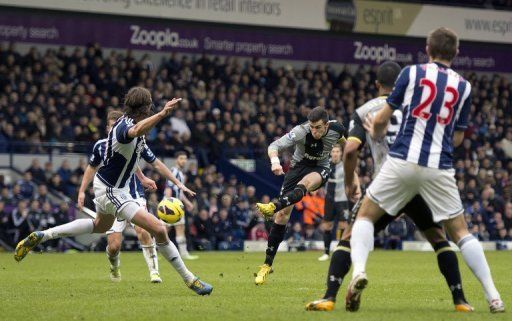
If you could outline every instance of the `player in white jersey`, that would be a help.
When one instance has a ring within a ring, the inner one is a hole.
[[[138,167],[138,163],[145,146],[144,136],[159,122],[168,116],[181,99],[173,99],[165,104],[162,110],[154,115],[153,110],[153,104],[149,90],[141,87],[133,87],[127,93],[125,99],[125,114],[113,126],[108,136],[103,165],[96,174],[94,180],[95,203],[97,216],[95,220],[87,219],[78,219],[72,222],[42,231],[35,231],[17,244],[14,257],[16,261],[20,261],[29,253],[32,248],[45,241],[66,236],[74,236],[95,233],[104,233],[112,226],[116,218],[125,219],[150,232],[155,238],[161,255],[174,267],[189,288],[199,295],[209,295],[214,287],[202,281],[187,269],[181,258],[177,249],[169,240],[166,227],[141,204],[134,200],[129,191],[129,181]]]
[[[404,119],[396,139],[389,152],[389,156],[375,179],[368,189],[352,231],[351,244],[351,257],[354,267],[346,298],[347,303],[358,300],[368,281],[365,271],[368,255],[373,245],[374,223],[386,213],[397,215],[400,209],[419,193],[432,211],[434,222],[442,222],[451,239],[460,249],[465,261],[482,285],[491,313],[504,312],[504,304],[494,284],[482,247],[476,238],[468,231],[464,216],[464,210],[455,181],[452,156],[454,146],[461,145],[468,122],[468,117],[471,106],[471,86],[466,80],[449,67],[458,52],[458,37],[452,30],[440,27],[429,34],[426,48],[430,61],[426,64],[408,66],[402,71],[395,84],[393,91],[382,108],[373,119],[372,136],[378,139],[385,135],[387,125],[395,110],[404,108]]]
[[[185,222],[186,218],[184,214],[179,221],[173,224],[167,224],[168,228],[175,227],[176,241],[178,245],[178,248],[183,259],[192,260],[198,259],[198,255],[192,255],[188,252],[187,245],[187,240],[185,234]],[[186,183],[186,177],[183,171],[188,160],[187,154],[183,151],[180,151],[175,154],[176,161],[175,162],[175,166],[170,169],[174,177],[176,177],[177,181],[183,185]],[[194,206],[190,200],[185,195],[175,182],[168,180],[166,188],[164,193],[164,197],[175,197],[183,201],[184,204],[187,211],[192,211]]]
[[[378,67],[376,85],[379,91],[379,97],[373,99],[356,109],[350,122],[349,133],[343,155],[343,163],[345,171],[345,195],[352,195],[351,201],[356,202],[360,197],[358,176],[356,170],[359,157],[359,152],[367,143],[370,148],[372,157],[374,161],[375,174],[378,173],[388,153],[390,145],[394,142],[402,120],[401,110],[396,110],[384,138],[380,140],[373,139],[365,129],[363,122],[367,115],[375,114],[383,107],[397,77],[400,71],[400,66],[393,62],[385,62]],[[456,312],[470,312],[474,310],[467,302],[464,295],[457,257],[446,238],[441,226],[433,222],[431,211],[420,196],[415,196],[400,212],[409,216],[431,244],[435,251],[439,268],[445,278],[453,300]],[[351,225],[344,232],[338,245],[332,256],[327,277],[327,288],[323,298],[307,304],[306,309],[310,311],[333,311],[338,291],[344,278],[351,266],[350,249]],[[375,233],[378,233],[387,227],[396,217],[386,214],[375,223]],[[346,303],[346,310],[351,311],[358,311],[360,299],[354,298]],[[359,213],[357,204],[352,211],[351,224]]]
[[[344,176],[345,176],[342,159],[342,148],[339,144],[334,146],[331,152],[330,168],[331,168],[330,174],[325,189],[326,193],[325,198],[324,214],[321,225],[320,225],[323,232],[324,246],[324,254],[317,259],[320,261],[325,261],[329,260],[330,247],[333,235],[339,227],[334,224],[336,221],[340,226],[340,230],[345,230],[347,226],[348,214],[348,201],[344,189]]]

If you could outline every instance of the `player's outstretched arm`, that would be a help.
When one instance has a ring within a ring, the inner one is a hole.
[[[142,136],[149,132],[156,124],[166,117],[170,115],[171,112],[179,102],[182,98],[174,98],[170,101],[168,101],[162,110],[154,115],[147,118],[139,122],[129,129],[127,135],[129,138],[133,138]]]
[[[79,209],[82,210],[83,206],[84,206],[85,196],[85,191],[89,185],[92,181],[98,169],[98,167],[94,167],[90,165],[88,165],[83,175],[83,176],[79,190],[78,195],[77,204]]]
[[[158,159],[156,159],[152,164],[152,165],[155,169],[155,170],[168,179],[175,185],[180,189],[182,190],[191,196],[195,196],[196,194],[195,192],[189,189],[183,184],[173,175],[171,171],[163,162]]]
[[[143,187],[149,189],[150,191],[154,191],[158,189],[157,188],[155,181],[151,179],[144,175],[144,174],[138,165],[137,168],[135,172],[135,174],[140,181]]]

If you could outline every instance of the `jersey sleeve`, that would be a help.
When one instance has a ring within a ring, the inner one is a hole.
[[[269,152],[271,150],[280,151],[284,149],[286,149],[293,146],[298,142],[305,137],[306,133],[306,131],[301,125],[294,127],[291,131],[275,141],[270,144],[268,148]]]
[[[397,79],[394,87],[392,92],[389,96],[386,101],[391,107],[391,108],[395,110],[401,107],[404,99],[405,92],[409,83],[410,78],[409,76],[411,67],[408,66],[402,70]]]
[[[148,163],[152,163],[156,161],[156,157],[149,147],[146,145],[144,145],[144,148],[141,154],[141,157]]]
[[[348,140],[354,140],[360,143],[361,147],[365,144],[366,140],[366,132],[364,128],[363,123],[358,113],[354,112],[351,120],[349,125],[349,129]]]
[[[456,121],[454,129],[458,131],[463,131],[467,129],[468,125],[468,120],[472,102],[471,95],[471,86],[468,81],[467,83],[467,87],[465,91],[464,96],[465,99],[462,104],[460,112]]]
[[[89,161],[89,165],[93,167],[98,167],[101,163],[102,159],[100,151],[101,145],[100,143],[96,143],[93,148],[92,153],[90,156]]]
[[[133,139],[128,136],[128,133],[129,129],[133,127],[134,125],[126,119],[123,119],[115,128],[115,135],[118,142],[122,144],[126,144],[130,143]]]
[[[346,134],[346,129],[341,122],[334,120],[335,121],[330,121],[330,128],[339,134],[339,137],[338,142],[341,143],[345,143],[346,139],[345,140]]]

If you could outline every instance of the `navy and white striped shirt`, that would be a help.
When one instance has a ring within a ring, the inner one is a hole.
[[[107,139],[101,139],[96,142],[93,148],[93,151],[89,159],[89,163],[92,167],[96,167],[100,166],[103,162],[105,154],[107,147]],[[142,197],[144,197],[144,189],[140,181],[135,174],[132,174],[129,183],[130,192],[131,196],[135,199]],[[149,163],[153,163],[156,159],[156,157],[147,145],[144,145],[144,149],[140,155],[145,161]]]
[[[167,185],[172,191],[172,197],[176,198],[181,199],[182,194],[182,190],[170,180],[167,181]],[[185,184],[186,179],[184,174],[180,169],[176,167],[172,167],[171,170],[172,175],[177,178],[177,180],[183,184]]]
[[[432,168],[447,169],[453,168],[453,136],[454,130],[461,131],[466,129],[468,125],[468,117],[471,106],[471,84],[450,68],[436,62],[425,64],[409,66],[403,69],[396,82],[392,93],[387,99],[388,104],[394,109],[403,108],[404,118],[395,142],[391,147],[389,153],[391,157],[399,158],[419,165]]]

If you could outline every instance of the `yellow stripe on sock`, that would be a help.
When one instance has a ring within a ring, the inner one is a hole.
[[[341,250],[349,253],[351,252],[351,249],[349,247],[341,246],[337,246],[335,249],[335,251]]]
[[[453,251],[451,247],[445,247],[441,248],[435,252],[436,254],[437,255],[438,255],[445,252],[449,251]]]

